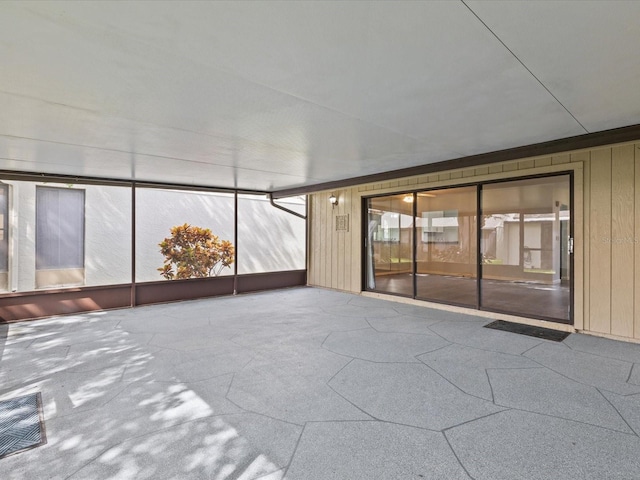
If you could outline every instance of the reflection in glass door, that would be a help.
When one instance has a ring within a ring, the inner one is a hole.
[[[553,176],[505,181],[469,186],[400,194],[367,199],[365,289],[422,299],[571,324],[571,252],[569,246],[571,231],[571,177],[567,174]]]
[[[411,296],[414,294],[413,275],[413,194],[372,198],[367,201],[368,213],[366,259],[366,285],[368,290]]]
[[[481,187],[481,268],[480,303],[483,308],[520,315],[544,318],[565,323],[571,323],[570,262],[568,247],[570,231],[570,175],[558,176],[488,184]]]
[[[417,264],[416,277],[417,297],[423,299],[476,307],[478,298],[477,293],[477,216],[477,187],[473,186],[430,191],[417,193],[416,236],[416,258]]]

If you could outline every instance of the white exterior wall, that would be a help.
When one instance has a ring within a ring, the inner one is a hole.
[[[254,196],[250,198],[242,195],[239,199],[238,213],[239,217],[237,254],[239,259],[238,268],[238,274],[288,270],[301,270],[306,268],[305,261],[305,236],[306,222],[302,219],[271,206],[268,199]],[[299,213],[304,213],[301,203],[279,201],[278,204]]]
[[[9,270],[9,289],[15,291],[35,291],[36,185],[85,190],[85,285],[92,286],[131,283],[131,188],[85,185],[70,186],[62,184],[4,181],[10,185]],[[234,242],[234,199],[232,194],[215,194],[155,189],[138,189],[136,201],[136,282],[163,280],[157,269],[163,265],[164,258],[160,253],[158,244],[169,235],[171,227],[185,223],[211,229],[220,239]],[[239,245],[235,245],[239,260],[239,274],[299,269],[305,269],[305,221],[271,206],[267,197],[241,196],[239,200]],[[297,201],[285,202],[278,203],[303,214],[305,205]],[[233,266],[222,271],[221,275],[231,275],[234,271]]]
[[[232,194],[214,194],[156,189],[136,189],[136,282],[158,281],[163,279],[157,269],[163,266],[164,257],[160,252],[159,243],[170,234],[170,230],[173,226],[187,224],[209,229],[222,240],[234,241],[234,199]],[[233,267],[222,270],[221,275],[230,275],[234,273]]]
[[[73,186],[45,183],[21,182],[4,182],[12,186],[10,196],[10,212],[9,285],[11,291],[33,291],[36,287],[35,263],[36,243],[36,185],[85,190],[85,286],[130,283],[131,259],[130,190],[122,187],[105,187],[89,185]]]

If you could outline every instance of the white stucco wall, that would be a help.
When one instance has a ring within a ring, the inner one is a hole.
[[[273,207],[265,197],[249,196],[240,196],[238,203],[238,214],[239,218],[238,231],[238,273],[242,274],[286,270],[300,270],[305,268],[305,220]],[[304,205],[298,201],[279,201],[278,204],[293,211],[304,214]]]
[[[9,264],[10,274],[9,289],[17,291],[30,291],[35,289],[36,185],[85,190],[85,286],[127,283],[131,282],[131,190],[126,187],[112,187],[88,185],[70,186],[63,184],[6,181],[12,186],[10,194],[10,258]],[[136,194],[136,282],[163,280],[157,269],[163,265],[163,257],[160,253],[158,244],[169,235],[171,227],[186,223],[210,229],[223,240],[234,242],[234,199],[232,194],[192,192],[139,188]],[[271,206],[266,196],[244,196],[239,197],[239,224],[237,252],[239,273],[244,274],[305,268],[305,221]],[[304,202],[295,199],[277,202],[288,208],[304,214]],[[233,267],[222,271],[221,275],[232,275]]]
[[[25,182],[4,182],[12,185],[10,204],[10,245],[9,280],[10,290],[19,291],[30,291],[36,288],[35,272],[36,232],[36,185],[42,185],[50,187],[71,188],[85,190],[85,286],[105,285],[131,282],[131,224],[130,190],[122,187],[107,187],[87,185],[77,186],[70,186],[62,184]]]
[[[164,257],[161,255],[158,244],[165,238],[169,236],[171,227],[178,225],[187,224],[209,229],[222,240],[230,240],[233,244],[234,236],[234,199],[232,194],[216,194],[155,189],[137,189],[136,196],[136,281],[141,282],[163,280],[157,269],[163,266]],[[220,275],[233,275],[233,268],[225,268]]]

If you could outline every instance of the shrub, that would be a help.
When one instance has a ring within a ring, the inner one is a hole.
[[[221,240],[208,229],[186,224],[172,227],[170,231],[171,235],[163,240],[159,245],[160,251],[165,258],[163,267],[157,269],[162,277],[170,280],[175,279],[201,278],[219,275],[224,267],[229,267],[234,262],[235,250],[233,244],[226,240]]]

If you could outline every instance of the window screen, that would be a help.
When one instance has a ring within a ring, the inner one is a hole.
[[[8,185],[0,185],[0,271],[4,272],[8,270]]]
[[[37,187],[36,192],[36,270],[51,269],[84,268],[84,216],[85,194],[84,190],[46,187]]]

